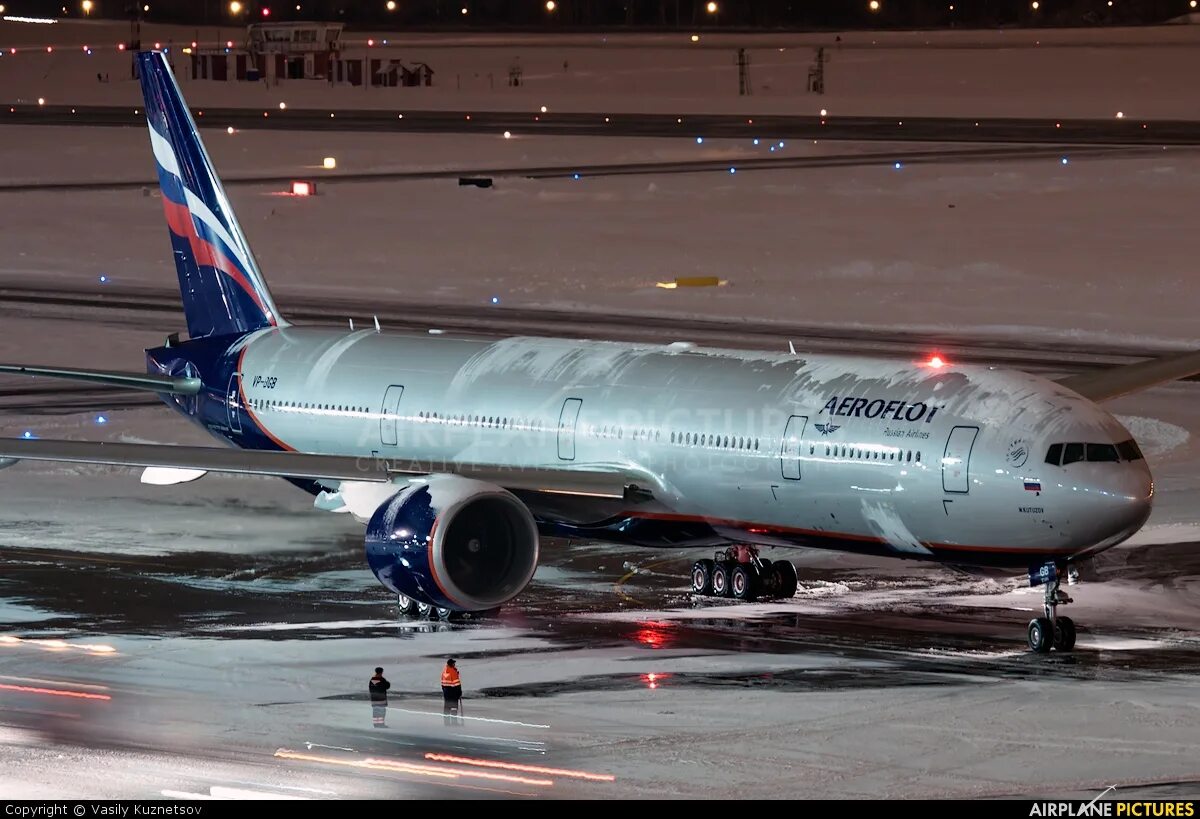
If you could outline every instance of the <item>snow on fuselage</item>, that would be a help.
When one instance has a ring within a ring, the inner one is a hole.
[[[1018,371],[842,356],[798,356],[720,349],[518,337],[495,341],[290,327],[254,333],[222,360],[229,371],[203,375],[208,384],[230,384],[217,411],[198,409],[198,418],[213,432],[242,446],[324,453],[533,466],[620,465],[655,477],[654,499],[603,505],[581,498],[569,503],[528,499],[546,531],[653,545],[693,546],[724,541],[821,547],[963,563],[1023,566],[1107,548],[1132,535],[1148,517],[1153,483],[1141,456],[1109,458],[1114,446],[1133,438],[1120,423],[1093,403],[1045,379]],[[1094,444],[1083,459],[1063,465],[1047,463],[1052,444]]]

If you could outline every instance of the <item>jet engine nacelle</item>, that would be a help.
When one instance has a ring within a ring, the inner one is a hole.
[[[434,475],[424,481],[405,488],[380,505],[368,523],[366,535],[366,558],[377,579],[386,587],[420,602],[462,611],[481,611],[499,606],[519,594],[530,581],[538,564],[539,540],[536,524],[528,508],[507,490],[491,484],[454,475]]]

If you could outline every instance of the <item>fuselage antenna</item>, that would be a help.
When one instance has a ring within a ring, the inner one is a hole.
[[[374,318],[375,330],[377,333],[381,332],[381,329],[377,314]]]

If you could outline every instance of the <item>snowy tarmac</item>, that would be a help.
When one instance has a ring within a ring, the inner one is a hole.
[[[282,482],[210,476],[197,484],[149,490],[131,472],[79,466],[19,465],[0,474],[5,501],[0,508],[0,797],[218,797],[245,794],[276,798],[463,796],[720,797],[734,780],[745,797],[1092,796],[1113,783],[1121,796],[1200,794],[1195,693],[1200,676],[1200,549],[1194,519],[1194,384],[1179,384],[1119,402],[1162,483],[1154,519],[1132,543],[1101,555],[1091,579],[1070,589],[1081,641],[1074,655],[1033,656],[1024,648],[1024,626],[1041,597],[1016,578],[968,575],[938,566],[795,550],[801,588],[794,600],[748,605],[690,599],[686,571],[704,551],[660,552],[550,540],[531,589],[493,619],[463,625],[404,620],[364,564],[361,528],[342,517],[314,512],[306,496]],[[26,427],[46,436],[204,443],[204,436],[160,408],[106,405],[113,396],[87,396],[37,383],[40,396],[0,395],[0,417],[8,435]],[[446,656],[458,657],[467,692],[463,725],[444,726],[436,682]],[[372,729],[365,685],[377,664],[394,684],[386,729]],[[37,316],[5,321],[11,335],[62,337],[67,321]],[[108,326],[119,350],[147,334]]]

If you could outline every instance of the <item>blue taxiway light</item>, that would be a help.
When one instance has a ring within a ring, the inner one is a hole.
[[[894,168],[898,170],[902,168],[902,163],[898,161],[894,163]]]
[[[99,279],[100,283],[107,283],[109,278],[105,275],[100,275]]]
[[[582,177],[579,173],[574,173],[573,175],[573,179],[578,180]]]
[[[97,424],[106,424],[109,420],[103,415],[98,415],[95,420]]]
[[[500,301],[499,297],[493,296],[491,299],[491,303],[494,304],[498,304]]]
[[[698,144],[702,144],[704,140],[703,141],[703,137],[696,137],[696,143]]]
[[[781,142],[778,142],[778,146],[780,149],[784,148],[785,143],[783,141],[779,141]]]
[[[1068,163],[1068,158],[1064,156],[1061,160],[1061,164],[1063,165],[1067,165]]]
[[[736,173],[736,168],[734,167],[730,167],[729,169],[729,173],[732,174]]]
[[[760,140],[757,138],[756,137],[753,141],[753,143],[756,147],[757,146],[760,144]]]
[[[27,430],[23,432],[22,438],[27,439],[33,439],[35,436],[31,431]]]

